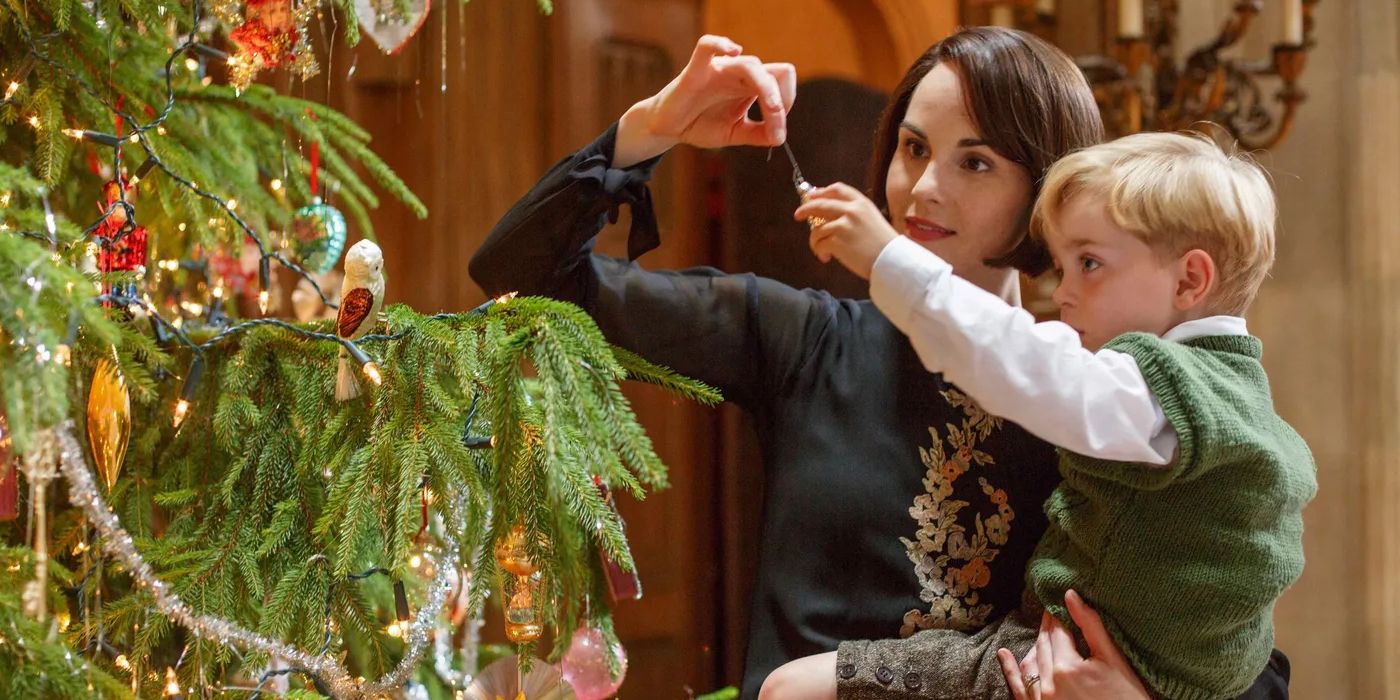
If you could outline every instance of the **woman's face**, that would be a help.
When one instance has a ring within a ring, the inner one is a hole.
[[[959,75],[945,64],[939,64],[920,82],[913,93],[903,122],[899,126],[898,142],[885,182],[890,218],[895,229],[948,261],[959,276],[998,294],[1014,270],[988,267],[983,261],[1006,253],[1024,231],[1033,188],[1025,168],[1001,156],[984,143],[967,111]]]

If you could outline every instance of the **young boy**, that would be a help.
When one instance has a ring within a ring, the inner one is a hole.
[[[925,248],[897,234],[868,200],[845,184],[819,190],[795,215],[826,219],[812,234],[812,250],[871,280],[872,301],[909,337],[924,365],[960,387],[990,413],[1006,418],[1060,447],[1062,482],[1045,505],[1050,525],[1029,565],[1024,607],[973,635],[932,629],[905,639],[844,644],[838,653],[794,661],[768,677],[764,697],[835,697],[839,674],[842,697],[972,698],[1009,696],[995,653],[1004,646],[1020,657],[1030,651],[1043,610],[1071,626],[1063,601],[1072,588],[1100,612],[1110,634],[1150,692],[1167,698],[1233,698],[1245,690],[1266,664],[1273,643],[1272,612],[1275,601],[1303,569],[1301,510],[1316,492],[1314,461],[1304,441],[1274,412],[1258,339],[1247,334],[1243,316],[1273,262],[1275,205],[1270,185],[1259,167],[1199,136],[1154,133],[1131,136],[1071,154],[1050,169],[1032,216],[1031,232],[1046,243],[1063,278],[1054,294],[1062,320],[1037,324],[1029,314],[954,276],[949,265]],[[918,668],[919,684],[898,683]]]

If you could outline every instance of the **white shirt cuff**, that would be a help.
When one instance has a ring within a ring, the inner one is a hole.
[[[953,274],[951,265],[935,254],[903,235],[892,240],[882,249],[873,266],[870,281],[870,292],[872,301],[896,327],[908,333],[911,318],[925,302],[925,295],[930,286],[944,276]]]

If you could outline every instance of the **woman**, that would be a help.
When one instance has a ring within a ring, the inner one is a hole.
[[[744,698],[755,698],[766,674],[794,657],[835,649],[842,640],[890,637],[933,626],[974,630],[1018,607],[1026,563],[1046,524],[1040,505],[1058,481],[1054,449],[1013,425],[987,415],[939,377],[924,372],[907,340],[870,303],[836,299],[823,292],[795,290],[772,280],[705,269],[651,273],[634,264],[590,254],[593,240],[611,211],[625,202],[634,210],[629,255],[634,259],[656,244],[656,225],[645,183],[661,154],[679,142],[705,147],[781,144],[796,85],[792,65],[760,63],[726,38],[704,37],[682,73],[658,94],[635,105],[594,143],[560,162],[502,219],[471,263],[471,276],[491,295],[514,291],[568,300],[587,308],[610,341],[717,387],[752,414],[762,444],[766,479],[764,521],[743,688]],[[898,229],[950,261],[957,273],[1015,304],[1019,298],[1018,270],[1037,275],[1047,267],[1046,253],[1027,236],[1026,221],[1040,176],[1056,158],[1102,139],[1101,121],[1085,80],[1065,54],[1024,32],[977,27],[936,43],[909,71],[893,96],[877,134],[871,194]],[[871,668],[892,690],[918,693],[919,669]],[[745,117],[756,99],[765,121]]]

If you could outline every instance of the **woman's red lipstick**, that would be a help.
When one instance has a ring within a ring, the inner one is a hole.
[[[905,221],[907,235],[914,240],[921,242],[930,242],[940,240],[955,235],[955,231],[944,228],[926,219],[918,217],[906,217]]]

